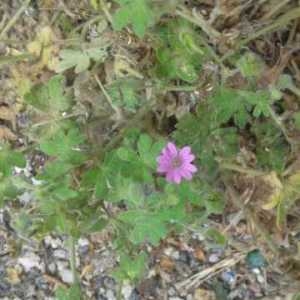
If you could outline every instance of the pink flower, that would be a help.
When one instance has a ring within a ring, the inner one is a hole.
[[[174,143],[169,142],[158,157],[157,159],[158,165],[157,172],[165,175],[168,182],[173,182],[179,184],[183,178],[187,180],[191,180],[194,174],[197,170],[196,166],[191,163],[196,158],[191,152],[191,148],[188,146],[183,147],[182,149],[178,149]]]

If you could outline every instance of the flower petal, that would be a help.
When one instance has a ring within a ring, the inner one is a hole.
[[[166,176],[166,180],[171,183],[175,182],[174,181],[173,174],[173,172],[171,171],[167,173]]]
[[[171,164],[172,161],[170,157],[166,156],[160,156],[159,158],[158,156],[157,162],[160,164]]]
[[[181,155],[185,156],[190,154],[191,152],[191,147],[190,146],[187,146],[183,147],[180,151],[180,155]]]
[[[192,154],[184,154],[184,155],[180,153],[179,155],[182,161],[188,163],[192,162],[195,158],[196,157]]]
[[[187,163],[189,164],[185,164],[183,167],[185,171],[186,170],[192,173],[198,172],[197,171],[197,167],[194,165],[190,163]]]
[[[191,180],[193,176],[192,173],[187,170],[184,169],[180,171],[181,176],[185,178],[187,180]]]
[[[168,152],[169,152],[172,157],[176,156],[178,153],[178,151],[175,144],[171,142],[170,141],[167,145]]]
[[[175,172],[173,176],[174,181],[177,185],[178,184],[181,182],[181,176],[179,172]]]

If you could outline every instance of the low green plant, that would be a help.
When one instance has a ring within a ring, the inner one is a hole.
[[[271,85],[258,88],[261,74],[266,67],[256,53],[248,52],[237,56],[231,63],[228,74],[213,82],[203,95],[199,93],[200,88],[205,86],[206,82],[199,82],[207,60],[219,58],[204,40],[202,33],[194,24],[175,15],[177,1],[118,0],[111,6],[112,14],[108,13],[105,1],[89,1],[96,11],[101,6],[115,31],[130,27],[134,34],[129,30],[124,34],[132,39],[148,39],[150,51],[142,44],[142,56],[134,53],[136,61],[142,61],[144,55],[150,59],[144,69],[137,71],[130,67],[131,73],[114,74],[112,70],[120,59],[130,60],[121,56],[127,51],[105,40],[67,47],[59,52],[60,60],[56,70],[60,74],[52,76],[48,81],[34,85],[24,98],[33,121],[31,128],[26,132],[32,149],[45,157],[45,164],[34,174],[39,184],[33,184],[21,175],[12,176],[15,165],[22,169],[26,164],[26,150],[18,153],[3,143],[0,150],[0,200],[15,199],[21,192],[30,191],[34,201],[34,208],[30,220],[24,211],[14,227],[23,233],[34,234],[40,238],[52,231],[67,235],[73,240],[91,233],[107,229],[111,232],[114,250],[120,260],[112,273],[118,281],[138,281],[147,269],[147,246],[157,247],[169,234],[188,229],[197,230],[210,215],[223,213],[225,205],[222,178],[230,176],[230,168],[225,169],[226,164],[247,173],[247,158],[244,153],[254,153],[256,167],[261,171],[283,173],[292,147],[282,119],[276,115],[285,109],[282,103],[282,90],[298,91],[287,74]],[[199,170],[190,181],[184,181],[179,184],[170,183],[157,170],[157,158],[170,140],[181,146],[190,146],[196,157],[195,162]],[[164,103],[169,86],[180,92],[182,87],[189,102],[189,112],[179,119],[166,117]],[[293,190],[299,185],[299,175],[291,176],[275,202],[274,207],[282,205],[284,196],[289,198],[293,204],[300,195]],[[113,124],[100,142],[89,135],[89,124],[103,124],[107,120]],[[77,281],[70,289],[57,289],[56,299],[79,299],[80,292]],[[205,233],[213,245],[226,246],[226,236],[210,227]],[[91,83],[86,90],[80,91],[80,101],[75,96],[75,83],[84,74]],[[95,116],[95,111],[105,110],[103,98],[116,115]],[[230,82],[230,74],[238,75],[244,83],[237,87]],[[299,112],[292,115],[291,126],[300,129]],[[155,122],[169,125],[167,134]],[[92,88],[96,97],[84,97]],[[114,32],[109,32],[114,39],[120,38]]]

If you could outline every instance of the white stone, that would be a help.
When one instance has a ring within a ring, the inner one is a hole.
[[[130,284],[126,283],[124,283],[122,287],[122,291],[121,292],[124,298],[124,300],[129,300],[133,290],[133,288]]]
[[[208,259],[210,263],[214,263],[218,262],[220,258],[218,254],[213,253],[213,254],[210,255]]]
[[[21,204],[26,205],[32,200],[32,194],[28,192],[26,192],[24,193],[18,197],[19,200]]]
[[[62,249],[56,249],[55,251],[54,249],[53,256],[56,258],[66,260],[68,259],[68,254],[66,250]]]
[[[80,238],[78,241],[78,246],[83,247],[90,245],[89,244],[89,240],[85,238]]]
[[[73,275],[71,270],[67,269],[63,269],[59,271],[59,275],[61,279],[64,283],[68,283],[69,284],[73,283]]]
[[[57,249],[58,247],[62,247],[62,242],[61,240],[57,238],[53,238],[53,237],[49,235],[44,238],[44,242],[46,246],[49,246],[53,249]]]
[[[18,263],[22,266],[25,272],[31,271],[30,270],[34,267],[42,271],[44,270],[44,264],[40,262],[40,257],[35,254],[36,253],[31,252],[27,253],[18,259]]]
[[[109,290],[106,292],[106,296],[108,300],[116,300],[116,298],[113,292],[114,291]]]

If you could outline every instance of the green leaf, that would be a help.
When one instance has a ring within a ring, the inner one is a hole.
[[[228,122],[232,117],[236,123],[240,128],[244,128],[249,119],[249,115],[247,107],[248,104],[235,90],[223,87],[218,89],[216,93],[211,98],[211,102],[214,108],[216,120],[219,124],[223,124]]]
[[[44,170],[41,176],[39,177],[42,179],[50,180],[54,180],[59,177],[63,176],[64,174],[69,173],[72,168],[73,168],[72,164],[66,163],[63,161],[56,160],[54,161],[48,161],[45,166]]]
[[[57,186],[56,187],[52,192],[53,197],[54,197],[59,200],[64,201],[74,198],[76,198],[78,195],[77,191],[74,190],[67,186],[63,184]]]
[[[25,95],[25,99],[27,103],[42,111],[46,113],[57,113],[65,111],[69,109],[71,102],[69,98],[64,94],[64,84],[63,86],[64,77],[61,75],[56,75],[51,78],[46,84],[39,84],[33,87],[30,92]]]
[[[257,122],[252,125],[251,130],[254,134],[256,139],[256,156],[258,163],[258,165],[264,169],[275,170],[280,173],[285,169],[286,162],[287,162],[286,158],[288,157],[289,148],[285,141],[284,137],[273,122],[270,120],[263,122]]]
[[[261,116],[269,117],[270,113],[270,106],[273,102],[273,100],[270,95],[268,91],[267,91],[260,90],[255,92],[249,91],[238,91],[238,94],[242,96],[244,100],[245,101],[254,106],[253,115],[253,116],[257,118]]]
[[[118,106],[123,108],[129,112],[135,112],[137,108],[141,105],[141,101],[139,98],[138,92],[137,91],[140,87],[140,82],[136,80],[129,78],[125,78],[127,79],[122,79],[114,81],[113,83],[108,86],[107,87],[107,91],[111,98],[114,105]]]
[[[133,257],[133,258],[127,255],[123,254],[120,259],[120,263],[118,267],[114,270],[113,275],[117,280],[122,282],[126,280],[135,281],[141,278],[146,269],[146,263],[147,255],[143,252],[142,252],[137,255]]]
[[[61,59],[56,69],[56,72],[60,73],[68,69],[75,67],[75,73],[79,73],[84,71],[88,69],[91,63],[91,59],[98,61],[103,61],[107,56],[106,46],[105,48],[103,44],[103,47],[92,47],[90,48],[77,50],[73,49],[65,49],[60,51],[59,55]]]
[[[122,221],[131,225],[131,229],[128,236],[130,241],[134,244],[137,245],[141,244],[145,242],[149,242],[154,245],[158,245],[161,239],[167,235],[167,229],[164,222],[154,214],[150,213],[140,210],[136,211],[132,210],[127,212],[122,213],[117,217]]]
[[[108,222],[108,221],[100,217],[96,218],[95,217],[92,213],[91,216],[89,215],[82,220],[79,224],[80,232],[83,234],[89,234],[97,232],[99,232],[104,229]],[[93,212],[94,214],[94,209]]]
[[[24,168],[26,164],[26,160],[23,154],[22,153],[11,150],[8,145],[0,145],[0,178],[2,174],[2,176],[7,177],[11,175],[12,175],[12,171],[15,166],[22,168]]]
[[[219,231],[213,228],[211,228],[206,231],[206,236],[209,238],[213,239],[217,244],[221,246],[225,246],[226,242],[226,237]]]
[[[30,237],[34,230],[33,221],[34,220],[34,216],[30,215],[26,212],[24,211],[19,212],[17,215],[12,221],[13,221],[12,224],[13,229],[21,235],[26,237]]]
[[[88,69],[90,64],[90,58],[87,53],[84,52],[80,50],[65,49],[65,50],[60,51],[60,56],[61,60],[57,68],[56,67],[56,72],[60,73],[70,68],[75,67],[75,73],[79,73]]]
[[[60,287],[57,288],[55,292],[55,296],[56,300],[81,300],[81,293],[80,286],[77,284],[73,284],[70,288]]]
[[[12,200],[15,199],[18,194],[19,190],[18,186],[14,183],[11,177],[0,178],[0,206],[1,208],[4,204],[4,201],[8,200]]]
[[[188,23],[180,19],[176,19],[176,20],[169,22],[164,26],[160,26],[159,36],[160,46],[156,50],[156,55],[158,62],[156,66],[156,70],[158,74],[163,80],[170,79],[180,79],[185,81],[191,83],[197,80],[202,61],[206,54],[204,49],[198,39],[198,35],[192,26]]]
[[[50,156],[58,157],[61,161],[76,163],[80,163],[84,157],[79,146],[84,142],[84,138],[80,132],[77,128],[72,128],[66,132],[60,130],[56,135],[49,139],[42,140],[40,143],[40,149],[45,153]]]
[[[282,74],[281,76],[280,74],[276,87],[281,91],[287,89],[289,89],[294,86],[292,77],[290,76],[292,75],[286,74]]]
[[[137,207],[144,203],[144,195],[142,185],[139,183],[134,182],[132,179],[123,177],[119,174],[120,175],[117,175],[112,187],[111,188],[107,196],[106,200],[108,201],[115,202],[119,202],[122,200],[130,207]]]
[[[119,3],[120,7],[114,15],[113,18],[113,26],[115,30],[119,30],[123,29],[127,25],[131,24],[133,30],[138,37],[142,38],[146,31],[146,29],[154,23],[154,14],[149,3],[149,1],[145,0],[115,0]]]
[[[262,59],[257,55],[252,52],[246,52],[237,62],[237,66],[244,77],[259,77],[262,72],[264,67],[264,63]]]
[[[156,159],[166,142],[162,141],[154,142],[150,136],[145,134],[142,134],[139,139],[138,142],[137,146],[140,158],[146,165],[153,169],[155,169],[157,164]]]

